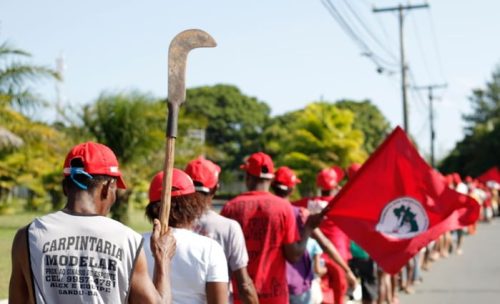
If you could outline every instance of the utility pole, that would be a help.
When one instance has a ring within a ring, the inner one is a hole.
[[[423,89],[428,90],[429,105],[429,109],[430,131],[430,159],[431,165],[434,169],[435,165],[434,143],[435,139],[434,118],[433,101],[434,100],[433,91],[435,89],[442,89],[447,87],[447,84],[432,84],[434,85],[420,86],[414,88],[419,90]]]
[[[61,51],[61,53],[56,59],[56,70],[59,75],[60,79],[56,82],[56,88],[55,86],[56,92],[56,115],[55,120],[59,122],[61,121],[61,113],[63,108],[62,107],[65,100],[63,89],[64,81],[64,74],[66,67],[63,54]]]
[[[403,111],[403,122],[404,130],[409,134],[408,108],[407,93],[407,78],[406,74],[407,70],[407,66],[405,61],[404,42],[403,29],[404,15],[404,11],[408,10],[424,8],[428,8],[429,4],[411,5],[402,6],[401,4],[396,7],[376,8],[372,9],[374,13],[388,12],[399,11],[399,29],[400,51],[401,80]]]

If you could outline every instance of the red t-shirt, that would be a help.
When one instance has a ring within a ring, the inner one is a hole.
[[[350,250],[350,240],[348,237],[331,219],[327,218],[320,224],[319,228],[323,233],[334,245],[338,251],[341,257],[347,262],[352,256]],[[304,198],[300,200],[293,202],[293,205],[300,207],[306,208],[313,214],[320,212],[333,198],[333,196],[320,196],[314,197]]]
[[[221,215],[236,220],[241,226],[244,234],[249,257],[248,272],[254,283],[257,291],[260,303],[288,303],[288,291],[286,275],[286,262],[281,245],[296,242],[299,238],[292,207],[289,202],[268,192],[251,191],[242,194],[227,203],[221,211]],[[235,303],[238,303],[238,291],[235,287]]]

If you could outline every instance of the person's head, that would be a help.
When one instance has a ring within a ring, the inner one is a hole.
[[[347,169],[347,175],[349,180],[352,180],[353,178],[357,173],[361,167],[363,165],[356,163],[352,163]]]
[[[272,179],[274,178],[274,165],[272,160],[270,156],[262,152],[258,152],[253,154],[247,159],[246,163],[240,166],[240,168],[246,171],[246,175],[245,179],[246,185],[248,190],[252,191],[256,190],[265,191],[269,191]]]
[[[271,188],[276,195],[283,198],[288,198],[291,194],[297,184],[301,183],[301,181],[289,167],[283,166],[278,169],[275,173],[275,177],[271,184]]]
[[[212,199],[216,192],[218,188],[219,182],[218,178],[221,171],[220,167],[214,163],[200,156],[196,159],[188,163],[184,171],[190,176],[194,183],[195,188],[198,198],[204,201],[207,206],[210,206]]]
[[[63,188],[64,193],[68,198],[68,203],[67,207],[79,204],[93,204],[97,212],[104,215],[108,213],[110,208],[115,201],[117,188],[126,189],[116,156],[111,149],[104,145],[92,142],[86,142],[75,146],[71,149],[65,159],[63,173],[64,171]]]
[[[206,208],[204,202],[198,199],[195,193],[195,188],[192,180],[184,171],[174,168],[172,178],[171,201],[169,220],[169,226],[178,228],[189,227],[198,218],[202,215]],[[164,176],[163,172],[158,172],[153,178],[150,184],[149,193],[149,203],[145,211],[147,218],[152,222],[155,218],[159,219],[160,206],[163,184],[163,180]]]
[[[316,184],[319,189],[320,189],[322,197],[323,196],[329,196],[333,195],[336,188],[338,184],[337,175],[337,174],[333,168],[325,168],[318,173],[316,180]]]

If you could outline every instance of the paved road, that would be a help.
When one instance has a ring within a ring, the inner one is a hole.
[[[453,255],[446,259],[442,259],[433,264],[431,270],[423,273],[424,282],[416,286],[416,294],[399,296],[401,304],[471,304],[500,303],[500,220],[496,220],[490,224],[481,224],[476,235],[465,238],[463,255],[459,256]]]

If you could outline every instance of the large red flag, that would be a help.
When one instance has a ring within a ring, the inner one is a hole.
[[[392,133],[331,202],[326,211],[327,220],[332,220],[354,241],[358,244],[388,273],[395,274],[423,247],[447,231],[463,227],[475,222],[479,215],[479,206],[476,201],[468,196],[460,194],[448,187],[443,176],[429,166],[418,153],[401,128],[397,127]]]
[[[490,181],[493,181],[500,184],[500,170],[497,168],[499,167],[492,167],[477,178],[480,181],[484,183],[486,183]]]

